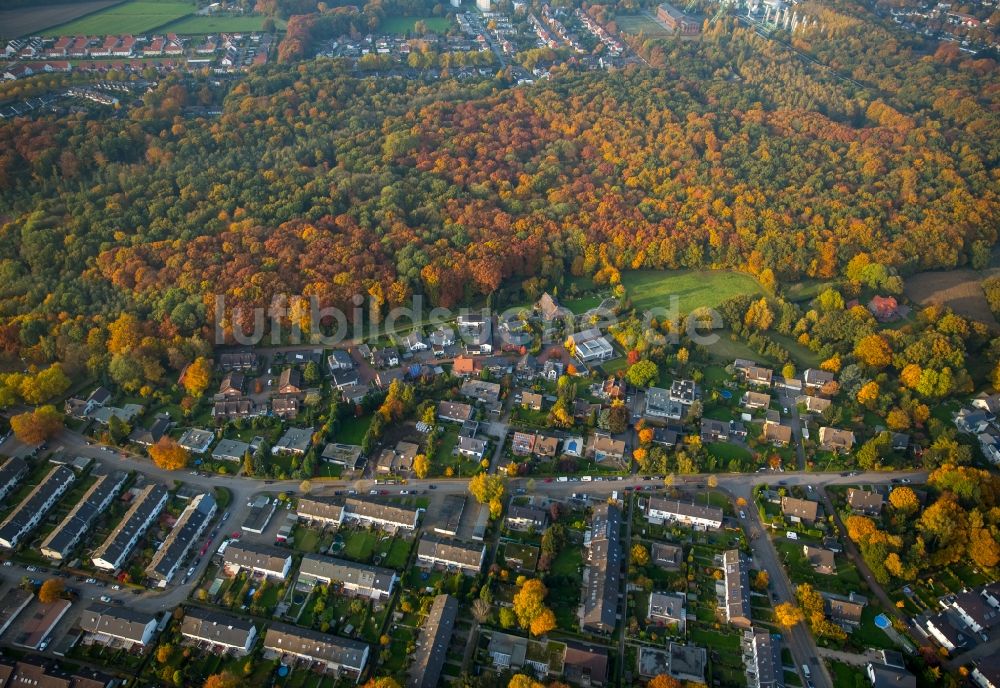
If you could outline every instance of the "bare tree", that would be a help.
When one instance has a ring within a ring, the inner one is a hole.
[[[473,601],[471,608],[472,613],[477,622],[482,623],[488,619],[492,610],[492,606],[487,602],[480,598],[478,598]]]

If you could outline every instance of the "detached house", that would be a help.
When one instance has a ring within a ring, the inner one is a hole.
[[[855,440],[854,432],[825,426],[820,428],[819,437],[820,447],[825,450],[840,453],[844,453],[850,451],[853,447]]]

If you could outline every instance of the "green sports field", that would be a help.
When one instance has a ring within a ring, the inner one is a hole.
[[[182,35],[191,35],[214,34],[226,32],[252,32],[261,31],[266,17],[262,16],[203,16],[191,15],[163,27],[163,32],[172,32]],[[276,29],[283,29],[285,22],[281,20],[275,20]]]
[[[670,32],[661,24],[647,15],[625,15],[616,17],[615,21],[622,32],[635,35],[642,33],[649,37],[664,36],[670,35]]]
[[[381,32],[393,34],[404,34],[412,32],[414,26],[417,21],[423,21],[426,25],[428,30],[439,33],[446,33],[450,26],[449,19],[442,17],[419,17],[397,16],[391,16],[385,18],[379,26]]]
[[[728,271],[695,271],[691,270],[663,271],[644,271],[622,272],[621,279],[634,306],[640,312],[656,308],[670,308],[671,296],[678,296],[681,315],[700,307],[714,307],[734,296],[742,294],[761,294],[763,289],[753,277],[743,273]]]
[[[192,14],[196,8],[193,2],[145,0],[131,0],[69,22],[51,27],[42,31],[42,35],[50,36],[71,35],[98,35],[141,34],[166,25],[180,18]]]

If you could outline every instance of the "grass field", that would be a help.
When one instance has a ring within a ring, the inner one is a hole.
[[[622,273],[622,282],[635,308],[640,312],[655,309],[669,309],[674,295],[679,299],[678,307],[682,315],[700,307],[714,307],[734,296],[742,294],[759,294],[762,290],[758,282],[751,276],[741,273],[726,271],[702,271],[681,270],[677,271],[635,271]]]
[[[980,272],[972,270],[953,270],[918,273],[907,278],[905,284],[905,293],[908,298],[922,305],[934,303],[948,306],[960,315],[981,321],[993,327],[999,326],[993,315],[980,285],[981,281],[992,274],[996,274],[995,270]]]
[[[648,36],[666,36],[671,33],[662,25],[648,16],[644,15],[628,15],[624,16],[618,15],[615,20],[620,30],[625,33],[632,34],[638,34],[641,32]]]
[[[211,34],[223,32],[248,32],[261,31],[263,23],[266,18],[262,16],[187,16],[166,26],[162,30],[184,35],[192,35]],[[276,19],[275,26],[279,29],[283,29],[286,22]]]
[[[34,8],[28,7],[0,11],[0,35],[7,39],[25,35],[32,35],[43,29],[72,21],[87,14],[101,10],[114,4],[119,0],[93,0],[71,4],[43,5]]]
[[[414,26],[417,21],[423,21],[429,31],[440,33],[446,33],[451,24],[447,18],[441,17],[420,17],[392,16],[386,18],[381,22],[380,29],[383,33],[398,34],[404,34],[412,32]]]
[[[47,36],[76,35],[140,34],[150,31],[193,13],[195,9],[194,3],[175,0],[163,2],[152,0],[131,0],[130,2],[122,3],[66,23],[53,26],[44,30],[42,34]]]

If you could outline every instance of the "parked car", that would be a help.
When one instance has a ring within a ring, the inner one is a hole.
[[[111,597],[106,595],[103,595],[100,597],[100,601],[106,603],[110,603],[112,599]]]

